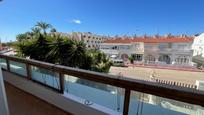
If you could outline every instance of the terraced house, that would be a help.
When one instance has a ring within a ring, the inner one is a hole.
[[[135,61],[134,62],[134,63],[145,64],[152,64],[165,65],[186,66],[191,66],[193,65],[192,60],[193,51],[191,48],[193,42],[193,38],[192,37],[182,36],[174,36],[168,35],[163,37],[157,36],[150,37],[146,36],[133,38],[116,38],[108,40],[101,44],[100,50],[107,54],[110,57],[115,57],[119,59],[123,59],[124,61],[128,61],[128,57],[133,56]]]

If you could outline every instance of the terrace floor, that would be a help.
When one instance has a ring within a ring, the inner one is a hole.
[[[8,103],[10,114],[11,115],[69,115],[69,113],[67,113],[50,104],[45,102],[38,98],[19,89],[15,87],[10,84],[5,82],[5,86]]]

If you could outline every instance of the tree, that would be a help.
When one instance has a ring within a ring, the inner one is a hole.
[[[21,42],[27,40],[27,36],[29,36],[25,33],[21,34],[18,34],[16,37],[17,41]]]
[[[54,35],[54,36],[46,34],[46,29],[50,28],[51,26],[50,25],[43,22],[38,22],[35,28],[32,28],[32,32],[18,35],[17,37],[18,41],[17,46],[18,56],[24,57],[28,57],[31,59],[48,62],[50,63],[59,64],[72,67],[78,68],[95,71],[102,72],[108,72],[112,64],[112,62],[107,58],[105,54],[95,50],[88,50],[86,49],[86,45],[81,41],[74,40],[66,37]],[[33,39],[29,40],[25,40],[23,39],[27,39],[28,36],[32,36]],[[50,32],[56,32],[56,29],[52,28]],[[40,30],[43,30],[44,34],[41,33]]]
[[[96,51],[92,50],[91,52],[93,55],[94,61],[92,65],[92,69],[93,71],[102,72],[106,73],[109,72],[110,66],[111,68],[112,63],[106,56],[105,54],[99,51]]]
[[[27,35],[27,39],[32,39],[34,35],[34,33],[32,32],[26,32],[25,34]]]
[[[129,59],[131,64],[135,63],[134,62],[134,56],[132,55],[129,57],[127,58]]]
[[[56,39],[53,39],[52,43],[49,44],[50,51],[49,51],[47,55],[46,54],[47,59],[52,60],[54,60],[55,63],[57,63],[65,65],[65,61],[67,56],[68,56],[67,51],[67,49],[71,47],[71,44],[69,40],[67,39],[69,38],[64,38],[59,36],[58,35]]]
[[[37,27],[43,30],[43,32],[46,36],[46,30],[52,27],[51,25],[44,22],[37,22],[36,27]]]
[[[67,59],[65,61],[65,65],[71,66],[72,67],[76,67],[80,68],[83,63],[84,58],[86,54],[86,46],[82,41],[70,40],[71,46],[67,51],[67,55],[68,55]]]
[[[36,35],[38,35],[40,33],[41,29],[38,27],[34,27],[33,29],[32,27],[32,32]]]
[[[46,38],[48,37],[41,35],[43,34],[39,34],[39,35],[35,37],[36,38],[29,41],[23,42],[22,42],[17,45],[18,46],[18,50],[21,55],[22,53],[22,57],[30,57],[28,58],[32,59],[48,62],[53,63],[52,60],[48,60],[46,57],[48,51],[50,50],[48,46],[49,46],[49,38]]]
[[[54,33],[58,31],[54,28],[53,28],[49,31],[52,33]]]
[[[53,27],[50,31],[52,36],[56,37],[57,35],[56,31],[57,32],[58,31],[54,28]]]
[[[83,59],[83,62],[80,67],[81,69],[92,70],[92,66],[94,62],[94,58],[93,55],[92,55],[87,51]]]

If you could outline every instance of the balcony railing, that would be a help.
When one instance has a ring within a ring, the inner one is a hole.
[[[179,52],[183,53],[181,52],[186,53],[191,53],[193,50],[189,48],[188,50],[188,48],[184,49],[180,49],[166,48],[161,49],[163,48],[151,48],[153,49],[149,48],[145,48],[145,51],[149,51],[160,52]]]
[[[204,92],[189,88],[185,88],[176,86],[172,86],[167,84],[162,84],[154,82],[150,82],[146,81],[127,78],[126,77],[116,76],[90,71],[79,69],[69,67],[60,65],[52,64],[39,61],[26,59],[15,57],[0,55],[0,64],[4,70],[23,77],[24,78],[35,82],[39,84],[52,89],[57,92],[61,93],[65,93],[72,94],[78,97],[87,99],[83,104],[89,105],[93,102],[111,109],[124,114],[122,115],[135,114],[141,112],[141,108],[146,108],[157,109],[162,111],[160,112],[166,112],[159,108],[155,108],[149,105],[142,103],[148,100],[153,103],[150,103],[154,105],[159,102],[155,101],[155,97],[160,97],[159,101],[161,101],[160,106],[164,107],[168,109],[172,109],[172,107],[168,108],[171,104],[168,103],[169,100],[173,99],[172,103],[176,103],[180,105],[185,103],[185,107],[195,107],[202,108],[204,105]],[[149,109],[145,111],[150,111]],[[201,112],[204,112],[202,109]],[[192,106],[192,104],[196,104]]]

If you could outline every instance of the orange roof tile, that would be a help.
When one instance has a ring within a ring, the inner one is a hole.
[[[120,38],[110,39],[105,41],[105,43],[128,43],[137,42],[152,43],[188,43],[193,42],[193,38],[187,37],[183,38],[179,37],[172,37],[168,38],[164,37],[156,38],[149,37],[145,38],[141,37],[140,38],[136,38],[132,39],[128,38],[124,39]]]

